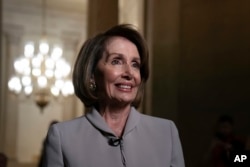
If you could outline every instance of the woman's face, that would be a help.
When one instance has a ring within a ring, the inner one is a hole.
[[[96,83],[98,90],[98,94],[102,103],[106,104],[124,105],[131,104],[134,100],[136,96],[141,82],[140,69],[140,57],[136,46],[131,42],[125,38],[121,37],[113,37],[109,39],[106,45],[106,49],[102,57],[97,64],[97,67],[94,75],[94,79]]]

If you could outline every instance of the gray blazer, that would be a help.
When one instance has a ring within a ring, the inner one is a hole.
[[[172,121],[164,119],[149,116],[141,114],[132,107],[131,111],[128,118],[122,138],[117,138],[112,131],[107,125],[97,110],[94,109],[85,116],[80,117],[73,120],[56,124],[49,129],[46,141],[45,156],[43,163],[43,167],[126,167],[184,167],[184,159],[177,129],[175,125]]]

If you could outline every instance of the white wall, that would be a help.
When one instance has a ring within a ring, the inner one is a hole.
[[[36,106],[32,98],[19,103],[18,112],[18,122],[17,133],[18,131],[17,138],[17,160],[20,162],[28,163],[35,162],[37,161],[40,155],[42,144],[43,141],[46,136],[47,131],[50,123],[54,120],[62,121],[63,110],[63,106],[56,102],[54,102],[50,103],[46,108],[45,107],[43,112]]]

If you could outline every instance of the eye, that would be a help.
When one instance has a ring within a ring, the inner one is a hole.
[[[132,63],[132,67],[139,69],[140,69],[140,65],[141,66],[139,62],[136,61]]]
[[[112,66],[113,65],[121,64],[121,60],[117,59],[113,59],[111,62]]]

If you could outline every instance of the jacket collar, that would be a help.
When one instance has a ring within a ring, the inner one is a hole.
[[[110,136],[115,136],[114,132],[109,128],[107,124],[103,118],[98,111],[94,108],[90,112],[86,113],[86,117],[91,124],[100,131],[104,134]],[[125,127],[124,132],[122,137],[124,137],[136,127],[139,122],[140,118],[140,113],[133,107],[131,107],[131,110],[128,117]]]

